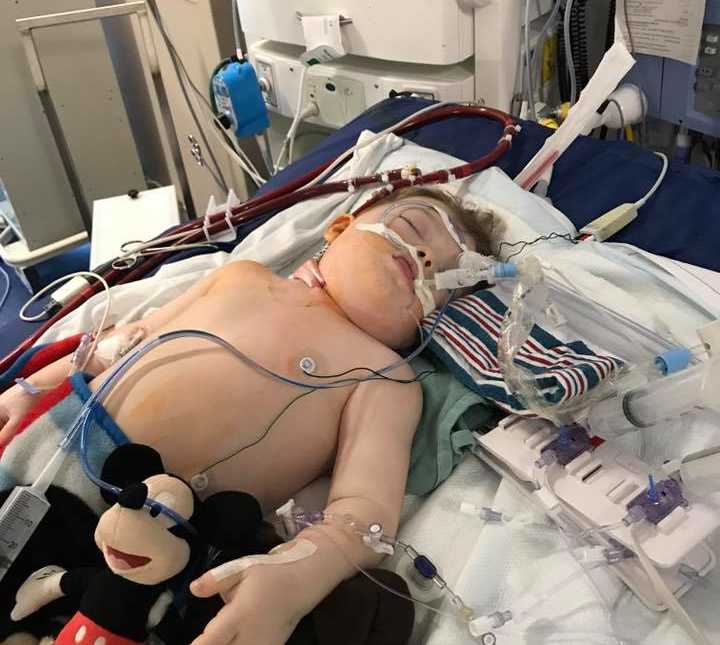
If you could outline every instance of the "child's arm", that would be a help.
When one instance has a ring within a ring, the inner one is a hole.
[[[354,563],[366,569],[375,566],[381,557],[364,545],[359,537],[341,525],[325,524],[302,531],[297,538],[312,541],[316,550],[311,556],[286,564],[253,566],[238,574],[219,580],[210,571],[190,587],[195,595],[206,596],[221,592],[227,605],[192,645],[222,645],[248,642],[257,645],[280,645],[285,643],[298,621],[321,601],[343,580],[357,573]],[[335,515],[350,515],[361,525],[380,523],[388,536],[395,536],[405,488],[412,439],[421,414],[422,396],[419,384],[407,385],[374,380],[358,386],[346,405],[341,424],[338,449],[327,511]],[[392,377],[414,378],[411,369],[393,371]]]
[[[125,338],[129,341],[134,334],[141,333],[145,337],[149,337],[162,328],[189,306],[207,293],[214,286],[218,279],[227,270],[237,270],[240,263],[234,263],[213,272],[190,287],[187,291],[158,309],[142,320],[117,327],[102,335],[101,342],[115,338],[119,340]],[[19,425],[23,418],[35,405],[37,398],[16,384],[0,395],[0,448],[8,445],[16,433]],[[25,380],[40,390],[52,389],[64,380],[71,371],[71,356],[66,356],[40,370]],[[113,364],[118,359],[103,360],[98,356],[94,356],[83,370],[92,375],[98,375]]]

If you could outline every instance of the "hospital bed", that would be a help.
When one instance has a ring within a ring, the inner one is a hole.
[[[537,606],[526,632],[499,632],[500,643],[669,643],[683,645],[689,641],[671,622],[643,608],[613,576],[601,570],[591,586],[564,549],[560,535],[539,516],[526,528],[483,525],[478,519],[458,512],[462,501],[511,513],[532,513],[522,496],[470,453],[453,475],[428,498],[407,499],[401,536],[423,550],[442,568],[445,578],[474,606],[488,612],[527,600],[528,592],[537,596]],[[597,261],[600,271],[609,266],[640,272],[639,291],[618,305],[622,314],[632,319],[644,294],[650,294],[641,322],[659,339],[670,337],[677,342],[692,343],[692,328],[720,314],[720,262],[712,241],[720,239],[720,220],[714,215],[717,175],[700,169],[674,165],[659,193],[616,240],[692,265],[670,264],[670,272],[659,266],[665,260],[638,254],[633,248],[615,247]],[[560,161],[548,195],[556,208],[517,189],[510,180],[537,151],[548,131],[526,123],[513,148],[496,168],[470,180],[466,196],[500,212],[517,214],[518,222],[508,222],[507,239],[523,239],[552,231],[571,232],[621,202],[638,200],[655,181],[659,164],[653,154],[629,144],[580,139]],[[336,195],[293,207],[274,217],[270,216],[242,227],[240,244],[225,243],[225,252],[199,254],[196,250],[164,265],[153,279],[119,287],[114,302],[123,319],[138,317],[167,300],[210,269],[235,259],[255,258],[286,274],[316,250],[327,218],[355,205],[358,195]],[[377,145],[358,164],[372,165],[391,157],[390,168],[414,161],[423,168],[443,167],[444,154],[466,159],[493,146],[500,134],[494,125],[480,120],[455,119],[425,127],[407,137],[414,145],[395,140]],[[351,146],[364,128],[378,131],[426,104],[420,100],[394,99],[375,107],[328,139],[324,144],[268,183],[265,191],[282,184]],[[710,430],[682,426],[683,434],[675,426],[646,439],[645,454],[654,458],[670,448],[682,449],[711,441]],[[472,642],[466,632],[451,620],[431,617],[418,626],[414,642],[435,645]],[[719,598],[711,589],[694,589],[686,603],[707,632],[720,639],[720,624],[712,608]],[[580,254],[592,266],[592,252],[558,240],[527,250],[544,254],[559,266],[572,267]],[[100,296],[72,314],[45,337],[50,340],[88,327],[93,309],[101,305]],[[628,334],[626,346],[613,347],[610,338],[586,329],[598,347],[632,361],[643,358]],[[590,291],[597,276],[590,271],[587,276],[573,276],[574,281]],[[616,287],[602,304],[612,307],[611,297],[623,284],[624,276],[602,283]],[[666,288],[673,298],[649,302]],[[691,299],[702,304],[685,312]],[[711,575],[705,586],[719,585]],[[685,290],[688,301],[675,301]],[[630,440],[628,450],[638,449]]]
[[[697,266],[720,271],[720,256],[717,252],[717,241],[720,237],[720,204],[715,196],[720,177],[717,173],[697,166],[674,164],[656,197],[645,206],[638,219],[618,234],[613,240],[635,245],[650,252]],[[549,192],[550,200],[579,228],[620,203],[638,200],[657,179],[658,162],[652,153],[630,143],[601,141],[581,137],[556,164],[556,173]],[[277,175],[262,188],[263,192],[282,186],[323,162],[333,158],[352,145],[364,129],[379,131],[427,105],[423,99],[396,97],[376,105],[326,139],[321,145]],[[462,159],[469,159],[493,147],[499,135],[499,126],[483,119],[451,119],[425,126],[408,135],[408,140]],[[533,123],[526,122],[512,149],[498,164],[509,176],[514,177],[534,155],[552,131]],[[30,334],[39,324],[17,322],[4,326],[0,349],[4,353]],[[239,228],[240,239],[269,218],[269,215]],[[172,261],[184,258],[189,254],[178,254]]]

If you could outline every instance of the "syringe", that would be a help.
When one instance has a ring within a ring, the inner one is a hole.
[[[30,539],[50,508],[50,503],[46,496],[46,492],[62,466],[69,448],[83,423],[88,412],[87,407],[80,414],[54,454],[31,486],[16,486],[0,509],[0,582],[30,540]]]

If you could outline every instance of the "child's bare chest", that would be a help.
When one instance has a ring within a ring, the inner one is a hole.
[[[206,471],[213,489],[238,488],[250,491],[271,505],[309,482],[332,465],[342,412],[355,386],[325,387],[340,379],[368,376],[368,371],[346,372],[358,367],[379,367],[374,341],[324,308],[307,303],[301,290],[284,291],[279,283],[280,291],[264,288],[246,290],[236,295],[216,292],[200,299],[161,330],[200,329],[214,334],[242,352],[243,358],[206,340],[196,338],[171,341],[144,357],[119,387],[115,399],[108,402],[110,412],[133,440],[149,443],[158,448],[173,471],[188,477]],[[273,480],[267,478],[268,468],[272,468]],[[304,387],[291,381],[317,387]]]

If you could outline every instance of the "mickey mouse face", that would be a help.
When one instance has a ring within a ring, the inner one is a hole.
[[[155,585],[173,577],[185,568],[190,559],[190,546],[186,540],[176,536],[176,523],[163,514],[156,514],[145,507],[134,509],[116,503],[100,517],[95,534],[95,541],[102,552],[109,568],[116,574],[140,584]],[[182,517],[188,519],[193,515],[194,501],[192,492],[186,483],[175,477],[163,473],[149,477],[144,481],[147,491],[147,496],[172,509]]]

